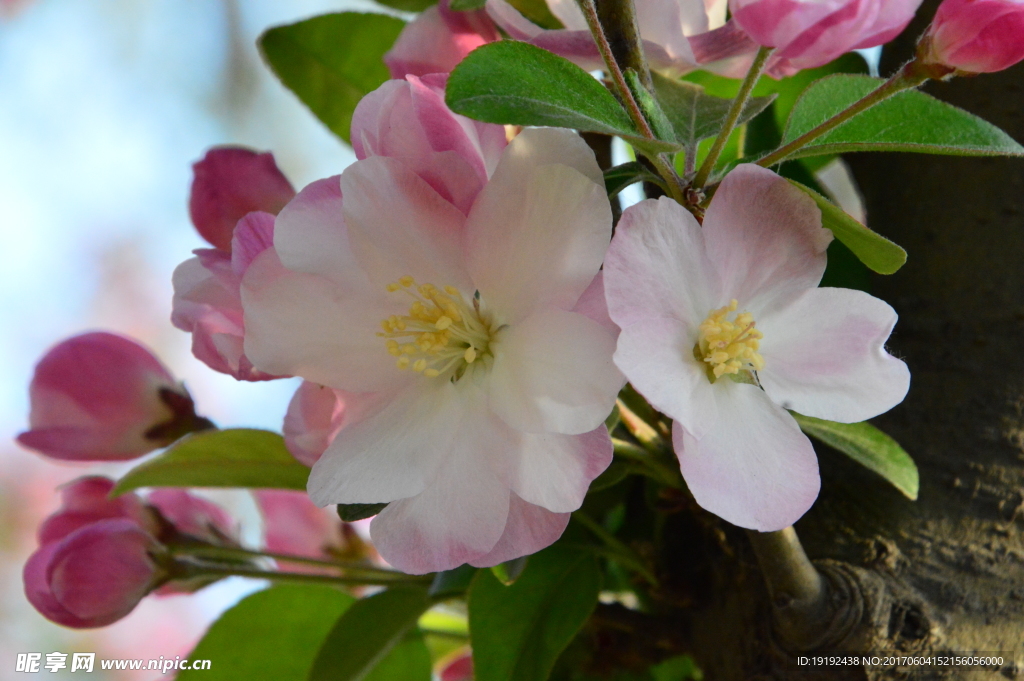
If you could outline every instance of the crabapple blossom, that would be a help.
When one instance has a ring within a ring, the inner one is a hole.
[[[450,0],[441,0],[437,5],[427,8],[403,29],[393,46],[383,57],[393,79],[401,79],[408,75],[419,76],[438,73],[448,73],[472,50],[486,43],[502,39],[485,10],[455,11],[450,9]]]
[[[159,548],[153,537],[130,519],[103,519],[82,527],[59,539],[43,545],[28,560],[24,569],[25,592],[28,599],[38,611],[50,620],[69,627],[83,628],[104,626],[124,617],[154,588],[160,577],[160,571],[151,554]]]
[[[94,332],[72,337],[52,348],[37,364],[30,386],[30,429],[17,437],[18,442],[51,458],[80,461],[125,460],[135,458],[172,442],[185,433],[208,426],[209,422],[195,415],[193,402],[186,391],[151,352],[133,340],[107,332]]]
[[[345,401],[339,392],[315,383],[304,381],[297,390],[289,404],[284,420],[283,433],[286,446],[292,455],[300,462],[310,467],[314,465],[342,427],[345,415]]]
[[[725,75],[741,77],[757,47],[747,35],[726,19],[727,0],[648,0],[636,3],[637,21],[647,58],[652,68],[670,75],[680,75],[698,68],[706,68]],[[603,61],[576,0],[548,0],[548,7],[565,29],[545,30],[529,21],[505,0],[487,0],[487,10],[498,25],[515,39],[525,41],[565,57],[587,70],[604,69]]]
[[[898,317],[889,305],[861,291],[816,287],[824,271],[831,233],[822,227],[820,213],[812,198],[772,172],[754,165],[739,165],[720,184],[701,227],[689,212],[668,199],[646,200],[624,212],[605,262],[605,284],[610,316],[621,328],[614,360],[633,385],[654,407],[673,418],[673,442],[686,483],[700,506],[739,526],[764,531],[775,531],[795,522],[814,502],[820,486],[815,451],[787,410],[843,423],[863,421],[901,403],[910,385],[907,365],[887,353],[883,347]]]
[[[1020,0],[945,0],[939,7],[931,25],[921,42],[922,62],[951,67],[963,73],[985,73],[1003,70],[1024,59],[1024,3]]]
[[[189,201],[190,217],[199,234],[214,247],[226,252],[231,252],[233,235],[236,223],[248,213],[257,211],[275,214],[295,195],[294,188],[277,167],[273,155],[268,152],[260,153],[246,148],[225,146],[210,149],[202,159],[193,165],[193,179]]]
[[[775,75],[788,75],[800,69],[821,66],[852,50],[873,47],[889,42],[903,30],[914,16],[922,0],[729,0],[729,9],[736,24],[759,45],[776,48],[769,62],[769,72]]]
[[[195,257],[180,264],[173,274],[172,324],[192,334],[192,351],[195,356],[216,371],[228,374],[239,380],[256,381],[278,378],[253,369],[242,349],[244,332],[239,291],[241,273],[254,256],[272,243],[274,216],[296,193],[275,163],[271,153],[259,153],[242,147],[220,147],[209,150],[203,159],[195,164],[189,211],[198,232],[216,248],[194,250]]]
[[[315,504],[390,502],[371,524],[371,535],[384,560],[407,572],[420,574],[463,564],[492,565],[544,548],[558,538],[595,477],[611,462],[611,443],[603,423],[623,382],[611,359],[615,335],[602,318],[600,267],[611,233],[611,212],[593,153],[574,132],[532,128],[519,134],[505,149],[488,183],[476,195],[467,216],[401,159],[374,156],[347,167],[336,187],[324,180],[303,190],[278,216],[274,250],[259,255],[243,278],[247,354],[262,371],[295,375],[346,393],[346,407],[358,414],[339,431],[311,472],[308,491]]]

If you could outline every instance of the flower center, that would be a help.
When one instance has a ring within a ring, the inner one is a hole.
[[[694,348],[694,358],[707,363],[708,377],[712,382],[724,375],[738,375],[742,372],[753,372],[762,369],[764,365],[764,359],[757,351],[763,334],[755,328],[755,323],[751,314],[747,312],[735,315],[734,319],[729,320],[729,316],[737,310],[738,302],[734,298],[729,305],[712,311],[699,327],[700,332],[698,342]]]
[[[461,377],[469,366],[489,356],[489,346],[493,337],[492,322],[488,314],[481,312],[478,295],[472,298],[472,304],[466,302],[460,291],[451,285],[440,289],[432,284],[417,284],[412,276],[405,276],[387,286],[387,291],[404,293],[413,299],[407,315],[402,316],[392,315],[381,322],[383,331],[376,334],[385,339],[388,352],[397,358],[396,365],[399,369],[410,369],[427,377],[435,377],[445,374],[456,380]]]

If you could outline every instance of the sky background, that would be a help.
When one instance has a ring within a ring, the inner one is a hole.
[[[221,425],[278,429],[295,382],[240,383],[207,369],[190,355],[188,335],[170,326],[171,272],[203,243],[190,225],[186,208],[192,165],[213,144],[241,144],[271,152],[297,189],[316,179],[338,173],[354,159],[350,149],[328,132],[262,65],[254,41],[264,28],[337,9],[374,9],[372,3],[349,0],[0,0],[0,457],[0,680],[33,678],[13,671],[17,652],[96,652],[99,658],[151,658],[185,655],[212,618],[260,583],[233,579],[191,597],[147,598],[132,615],[108,628],[78,633],[49,623],[25,601],[20,572],[35,545],[34,528],[58,506],[56,486],[87,473],[119,474],[131,464],[62,466],[17,447],[11,439],[27,426],[27,388],[35,362],[51,345],[79,332],[103,329],[131,335],[149,346],[189,388],[200,412]],[[213,494],[241,518],[244,539],[258,541],[259,521],[245,492]],[[106,676],[97,669],[93,679],[154,679],[154,672]],[[66,671],[38,674],[46,679],[78,678]]]

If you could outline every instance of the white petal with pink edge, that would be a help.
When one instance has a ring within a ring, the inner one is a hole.
[[[758,325],[764,335],[760,350],[766,365],[758,374],[762,386],[771,399],[784,407],[809,416],[847,423],[862,421],[887,411],[902,401],[909,390],[910,375],[906,364],[885,351],[884,346],[897,320],[897,314],[888,304],[861,291],[836,288],[812,289],[777,314],[765,317]]]
[[[698,440],[677,423],[673,424],[673,442],[687,486],[700,506],[738,526],[766,532],[779,530],[792,524],[808,510],[816,498],[820,487],[817,459],[810,442],[790,415],[772,401],[756,386],[721,379],[715,385],[719,417],[705,435]]]

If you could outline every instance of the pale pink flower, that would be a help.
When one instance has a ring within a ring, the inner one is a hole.
[[[297,390],[289,404],[284,420],[283,433],[285,443],[292,455],[303,464],[312,467],[333,440],[345,421],[345,404],[342,394],[337,391],[315,383],[304,381]]]
[[[615,332],[579,310],[601,309],[599,268],[610,236],[611,216],[600,171],[589,148],[576,134],[561,129],[526,129],[507,146],[491,178],[475,198],[467,217],[408,165],[395,158],[371,157],[353,164],[341,175],[340,190],[323,180],[302,191],[278,216],[274,248],[257,257],[243,279],[247,353],[263,371],[292,374],[346,393],[346,406],[361,414],[343,427],[311,472],[309,490],[315,504],[390,502],[370,526],[375,545],[388,562],[412,574],[446,569],[465,563],[491,565],[547,547],[563,532],[570,511],[579,507],[590,483],[611,461],[611,444],[603,424],[623,379],[611,361]]]
[[[445,199],[467,214],[476,196],[493,172],[507,143],[504,126],[479,122],[454,114],[446,105],[444,99],[447,76],[442,73],[422,77],[408,76],[402,80],[390,80],[362,99],[353,113],[351,135],[353,150],[359,160],[375,156],[384,156],[401,160]]]
[[[426,9],[403,29],[392,48],[384,56],[384,62],[388,67],[392,78],[401,79],[408,75],[419,76],[438,73],[448,73],[470,52],[481,45],[502,38],[485,10],[454,11],[449,8],[450,0],[442,0],[436,5]]]
[[[293,187],[277,167],[272,154],[268,152],[260,153],[247,148],[226,146],[209,149],[203,159],[193,165],[194,177],[189,198],[189,212],[194,225],[201,236],[217,249],[231,252],[234,229],[239,220],[249,213],[257,211],[275,214],[296,194]]]
[[[656,408],[674,419],[673,441],[687,485],[700,506],[739,526],[770,532],[791,525],[813,504],[820,485],[815,451],[787,409],[810,416],[846,423],[863,421],[888,410],[903,400],[909,386],[909,369],[883,349],[898,316],[889,305],[861,291],[816,287],[824,271],[831,232],[822,228],[819,209],[806,194],[766,169],[742,164],[729,174],[718,189],[701,227],[689,212],[669,199],[644,201],[624,212],[604,265],[610,317],[622,328],[614,360],[636,389]]]
[[[18,443],[55,459],[83,461],[124,460],[135,458],[170,443],[186,433],[209,424],[195,415],[193,403],[187,392],[150,351],[131,339],[110,333],[97,332],[71,337],[53,348],[38,362],[30,387],[30,430],[19,435]]]
[[[638,25],[650,67],[675,77],[702,67],[731,76],[742,76],[744,67],[758,46],[726,19],[727,0],[643,0],[636,3]],[[505,0],[487,0],[487,9],[494,21],[514,39],[525,41],[565,57],[587,70],[604,69],[603,61],[576,0],[547,0],[548,7],[565,29],[545,30],[529,21]]]
[[[852,50],[873,47],[889,42],[903,30],[914,16],[922,0],[728,0],[734,22],[759,45],[775,48],[768,69],[775,75],[788,75],[802,69],[821,66]]]
[[[923,41],[925,62],[944,65],[965,73],[983,73],[1003,70],[1024,59],[1024,3],[1020,0],[946,0],[940,5]]]

